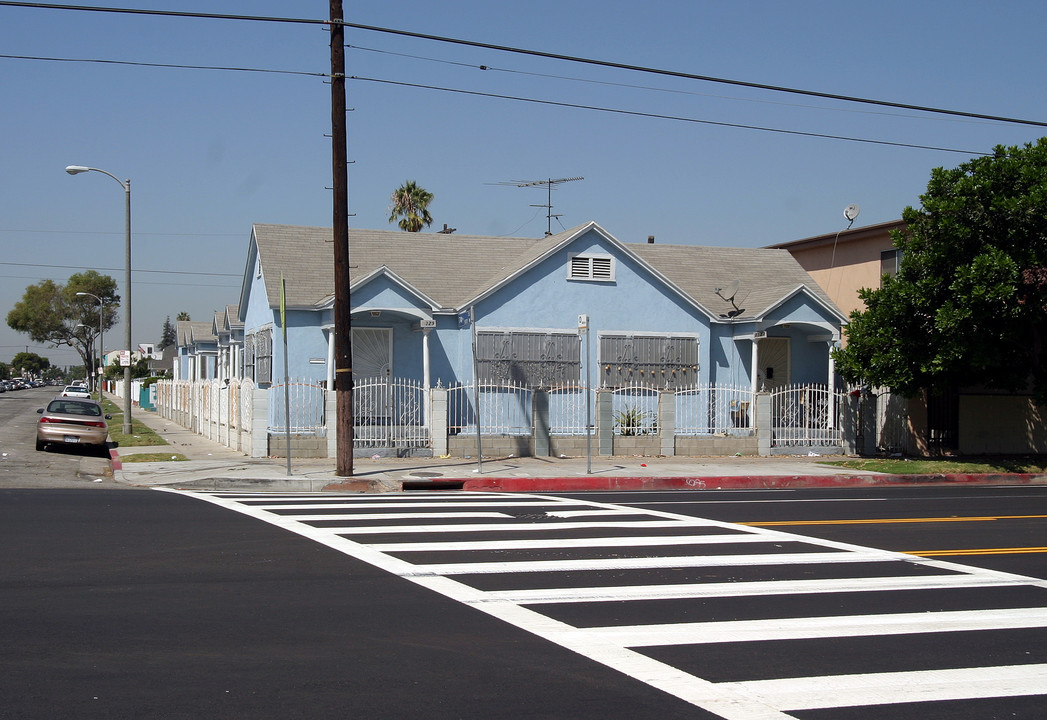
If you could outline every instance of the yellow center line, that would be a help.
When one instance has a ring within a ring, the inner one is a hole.
[[[759,527],[805,525],[832,525],[865,524],[923,523],[944,522],[976,522],[1015,519],[1038,519],[1047,518],[1047,515],[1011,515],[1009,516],[979,516],[959,517],[955,516],[945,517],[915,518],[850,519],[832,520],[763,521],[759,522],[740,522],[739,525]]]
[[[1047,547],[1013,547],[1011,548],[995,548],[973,549],[911,551],[902,551],[906,554],[926,557],[937,556],[991,555],[1006,554],[1047,553]]]

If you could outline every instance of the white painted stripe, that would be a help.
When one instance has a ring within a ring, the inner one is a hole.
[[[474,606],[487,614],[586,657],[728,720],[794,720],[787,715],[752,697],[709,682],[625,648],[589,638],[584,632],[512,603],[502,602],[478,603],[486,594],[445,577],[409,575],[414,566],[349,540],[268,512],[218,497],[166,488],[156,490],[200,498],[295,533],[384,570],[404,577],[412,582],[457,601]]]
[[[626,558],[501,562],[456,563],[416,565],[414,573],[436,575],[548,572],[694,567],[728,567],[766,565],[810,564],[883,561],[883,556],[878,553],[790,553],[747,555],[723,555]]]
[[[416,525],[315,528],[321,532],[342,535],[375,534],[381,533],[396,534],[412,534],[483,532],[497,531],[506,532],[531,532],[568,530],[586,528],[653,528],[680,527],[680,522],[663,520],[643,521],[629,521],[528,523],[468,524],[438,524]],[[915,556],[906,556],[912,561]]]
[[[329,514],[282,515],[288,520],[305,522],[312,521],[344,521],[348,522],[370,520],[410,520],[482,518],[501,518],[509,521],[513,517],[504,513],[490,511],[481,512],[456,511],[458,512],[432,512],[384,513],[358,514],[351,513]]]
[[[481,509],[491,507],[505,508],[512,507],[533,508],[535,512],[544,511],[550,504],[542,502],[521,502],[488,500],[473,502],[453,502],[449,501],[427,502],[423,501],[378,503],[368,502],[346,501],[343,497],[340,502],[323,502],[279,504],[271,504],[253,503],[251,507],[258,507],[268,510],[319,509],[371,509],[378,505],[393,509],[408,508],[449,508],[460,507]],[[643,510],[622,508],[618,513],[645,514]],[[593,512],[593,508],[589,508],[589,512]]]
[[[598,547],[641,547],[749,543],[778,543],[779,539],[752,534],[739,533],[732,535],[723,534],[713,535],[650,536],[619,536],[603,538],[569,538],[475,541],[381,543],[370,545],[373,549],[385,552],[446,551],[498,550],[589,548]]]
[[[1006,666],[796,678],[727,683],[721,685],[757,698],[784,711],[936,701],[1040,695],[1047,694],[1047,664]]]
[[[492,598],[525,604],[543,604],[562,603],[732,597],[910,590],[925,590],[1024,585],[1018,581],[960,575],[921,577],[878,577],[870,578],[769,581],[668,585],[619,586],[501,591],[488,593]]]
[[[1019,608],[925,613],[911,613],[715,622],[591,628],[586,631],[599,640],[634,647],[766,641],[971,631],[1042,627],[1047,626],[1047,608]]]
[[[348,522],[359,520],[390,519],[413,519],[422,520],[432,518],[503,518],[517,522],[527,523],[527,520],[519,520],[512,514],[494,511],[469,511],[462,510],[447,512],[397,512],[359,513],[346,512],[335,514],[305,514],[299,515],[289,514],[283,516],[296,521],[335,520],[344,520]],[[634,516],[643,515],[642,511],[577,510],[579,511],[556,511],[555,517],[581,517]],[[271,510],[271,508],[260,508],[266,510]],[[397,509],[391,506],[387,509]]]

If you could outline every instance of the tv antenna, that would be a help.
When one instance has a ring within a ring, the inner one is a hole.
[[[530,187],[546,186],[547,191],[547,204],[531,205],[532,207],[547,208],[547,227],[546,236],[552,235],[551,228],[551,220],[554,216],[559,219],[560,215],[554,215],[552,212],[551,192],[554,186],[568,182],[583,180],[585,177],[572,177],[565,178],[530,181],[508,181],[495,184],[525,188]]]

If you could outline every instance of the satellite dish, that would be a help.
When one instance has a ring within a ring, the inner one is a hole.
[[[739,289],[740,281],[738,280],[734,280],[723,287],[719,287],[715,289],[716,294],[725,300],[732,301]]]
[[[851,203],[844,210],[844,216],[849,222],[853,222],[855,218],[859,215],[860,211],[860,205]]]

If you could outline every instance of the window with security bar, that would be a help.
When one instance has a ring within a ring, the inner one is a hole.
[[[601,334],[599,340],[599,362],[601,384],[606,387],[645,386],[658,389],[693,385],[698,382],[699,360],[699,342],[697,336],[657,335]]]
[[[255,366],[255,381],[258,383],[272,383],[272,359],[273,347],[272,340],[273,336],[272,329],[270,328],[259,332],[255,336],[254,350]]]
[[[578,334],[571,333],[500,331],[477,331],[477,354],[478,376],[482,384],[494,384],[511,383],[531,388],[544,388],[578,383],[580,375],[580,344]]]
[[[244,378],[255,380],[255,334],[252,333],[245,336],[243,344],[243,350]]]

